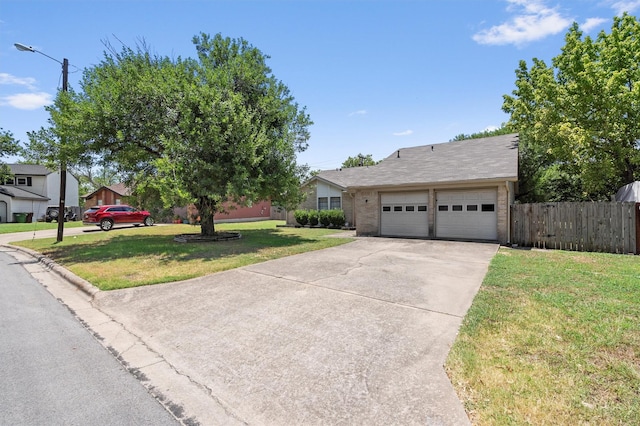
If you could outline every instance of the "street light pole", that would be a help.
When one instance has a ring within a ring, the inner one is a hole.
[[[62,242],[63,240],[65,215],[65,208],[66,186],[67,175],[66,160],[63,153],[63,144],[61,140],[60,153],[60,178],[59,201],[57,237],[57,242]],[[62,88],[63,92],[68,92],[68,59],[64,58],[62,62],[31,47],[20,43],[15,43],[14,45],[18,50],[39,53],[46,57],[55,61],[62,65]]]

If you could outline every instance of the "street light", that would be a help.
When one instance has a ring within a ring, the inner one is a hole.
[[[57,242],[63,242],[65,207],[66,185],[67,176],[66,161],[60,151],[60,180],[58,220],[57,238]],[[62,90],[67,93],[68,87],[68,59],[64,58],[62,62],[48,55],[29,46],[19,43],[15,43],[14,45],[19,51],[23,51],[39,53],[44,56],[57,62],[62,65],[62,76],[63,80],[62,85]]]

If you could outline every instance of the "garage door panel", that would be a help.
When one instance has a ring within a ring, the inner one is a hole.
[[[428,237],[428,193],[393,193],[391,194],[381,194],[381,201],[382,208],[381,215],[381,235],[392,236],[421,237]]]
[[[497,240],[497,190],[460,191],[443,191],[437,193],[436,228],[436,236],[442,238],[480,239],[487,240]]]

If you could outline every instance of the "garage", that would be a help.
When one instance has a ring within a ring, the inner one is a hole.
[[[436,191],[436,237],[443,238],[490,240],[497,240],[497,189]]]
[[[403,193],[381,193],[381,235],[388,236],[421,237],[428,237],[428,192],[407,192]]]

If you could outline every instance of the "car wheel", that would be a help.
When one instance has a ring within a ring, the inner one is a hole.
[[[147,226],[152,226],[154,223],[153,219],[149,216],[144,219],[144,225]]]
[[[100,228],[104,231],[108,231],[112,229],[113,227],[113,221],[110,219],[102,219],[100,223]]]

